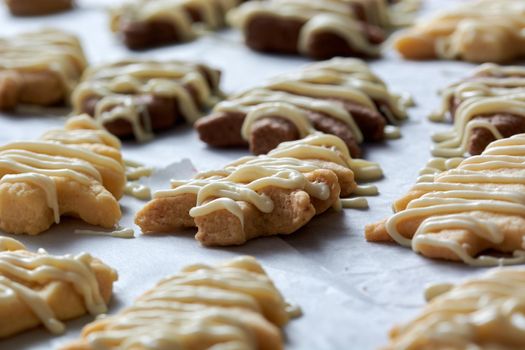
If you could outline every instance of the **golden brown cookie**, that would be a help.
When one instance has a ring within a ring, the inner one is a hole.
[[[428,19],[423,19],[415,26],[400,35],[395,42],[395,47],[402,56],[408,59],[422,60],[431,59],[458,59],[478,63],[490,62],[503,63],[515,60],[525,56],[525,40],[521,34],[524,28],[523,15],[525,11],[525,3],[521,0],[477,0],[464,3],[449,11],[443,11]]]
[[[190,181],[172,181],[172,190],[156,192],[153,200],[137,213],[135,220],[144,233],[171,232],[187,227],[198,227],[196,239],[205,245],[235,245],[244,244],[247,240],[261,236],[293,233],[310,221],[314,216],[341,205],[340,198],[349,196],[355,192],[357,187],[354,177],[354,171],[362,178],[372,179],[382,174],[376,164],[352,159],[343,141],[335,136],[323,134],[315,134],[303,139],[282,144],[266,156],[250,157],[242,158],[220,170],[199,173]]]
[[[444,284],[431,286],[427,291],[429,302],[415,319],[403,325],[397,326],[390,331],[390,343],[381,350],[414,350],[483,349],[516,350],[525,348],[525,331],[518,320],[522,320],[523,314],[521,306],[525,301],[523,293],[525,286],[525,270],[504,268],[494,270],[480,277],[470,279],[460,284]]]
[[[78,82],[82,73],[86,66],[86,60],[78,38],[74,35],[53,29],[47,29],[36,32],[20,34],[9,38],[0,38],[0,110],[10,110],[21,104],[44,106],[64,105],[68,103],[70,94]]]
[[[253,257],[240,257],[213,267],[201,264],[186,267],[178,274],[164,279],[136,300],[134,305],[125,309],[118,314],[101,319],[85,327],[80,340],[62,348],[64,350],[86,350],[95,349],[102,346],[106,349],[120,349],[123,344],[133,344],[134,349],[149,349],[152,344],[161,344],[165,348],[186,350],[193,349],[210,349],[214,348],[278,350],[283,348],[283,340],[279,330],[290,320],[289,308],[281,295],[258,262]]]
[[[121,216],[118,200],[123,194],[125,183],[125,170],[120,152],[120,142],[113,136],[97,127],[89,116],[81,116],[70,119],[63,130],[54,130],[45,134],[40,141],[16,141],[0,147],[0,229],[10,233],[38,234],[46,230],[54,223],[59,223],[62,215],[77,217],[91,224],[111,228],[117,224]]]
[[[395,241],[400,244],[409,247],[423,255],[432,258],[461,261],[471,265],[492,265],[521,263],[525,261],[525,253],[523,249],[523,240],[525,236],[525,198],[523,194],[525,189],[525,133],[497,141],[490,144],[482,154],[464,159],[456,168],[434,175],[426,176],[403,197],[394,203],[395,214],[385,221],[367,226],[365,232],[368,241]],[[504,254],[504,257],[492,256],[493,252]]]
[[[55,256],[41,250],[35,253],[27,250],[20,242],[10,238],[0,237],[0,338],[5,338],[32,328],[42,325],[51,332],[57,334],[61,333],[65,330],[65,326],[61,321],[68,320],[79,317],[87,313],[98,315],[106,312],[108,303],[111,297],[113,284],[117,279],[117,273],[112,269],[99,260],[86,253],[75,255]]]

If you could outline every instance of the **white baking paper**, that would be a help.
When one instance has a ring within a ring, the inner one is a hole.
[[[469,73],[473,65],[457,62],[405,62],[390,51],[384,59],[371,62],[373,69],[388,82],[392,90],[411,93],[418,105],[410,111],[410,120],[402,126],[403,138],[381,144],[365,145],[365,158],[381,163],[386,177],[378,183],[381,195],[370,198],[370,210],[331,211],[316,218],[299,231],[289,236],[256,239],[241,247],[203,249],[193,237],[193,230],[170,235],[141,236],[133,221],[134,213],[145,203],[127,196],[121,201],[124,214],[121,225],[135,228],[137,236],[134,240],[73,234],[73,229],[87,226],[77,221],[69,220],[36,237],[24,236],[17,237],[32,250],[42,247],[54,254],[90,252],[118,270],[120,277],[116,285],[109,313],[115,313],[163,277],[175,273],[184,265],[197,262],[210,263],[243,254],[255,255],[264,265],[286,298],[302,307],[304,315],[290,323],[285,329],[287,349],[299,350],[334,349],[374,349],[387,342],[387,332],[394,324],[405,321],[416,315],[423,302],[422,294],[425,284],[432,282],[453,281],[485,271],[456,264],[425,259],[398,245],[367,243],[363,237],[364,226],[390,215],[392,201],[411,187],[416,179],[418,171],[429,159],[430,134],[445,127],[427,122],[426,117],[439,103],[436,90]],[[52,26],[66,29],[78,34],[82,39],[90,62],[97,63],[133,56],[164,59],[174,58],[203,61],[223,70],[225,92],[234,92],[253,86],[276,74],[295,70],[309,61],[303,58],[265,55],[252,52],[242,45],[240,35],[232,30],[210,35],[191,43],[132,54],[109,32],[104,1],[84,1],[76,11],[40,18],[14,19],[6,11],[0,12],[1,35]],[[192,168],[187,159],[199,170],[218,168],[237,157],[248,154],[246,150],[223,150],[211,149],[201,142],[192,128],[184,126],[158,136],[153,142],[145,144],[126,143],[123,148],[125,157],[159,169],[174,164],[161,172],[166,187],[170,176],[188,176]],[[51,128],[61,127],[67,112],[58,110],[42,115],[29,111],[15,115],[0,115],[0,142],[34,138]],[[78,336],[82,326],[94,318],[88,316],[67,323],[67,334],[55,337],[43,329],[26,332],[0,343],[0,350],[52,349]],[[442,8],[458,1],[424,0],[426,13],[431,8]]]

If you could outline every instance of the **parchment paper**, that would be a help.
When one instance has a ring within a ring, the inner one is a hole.
[[[408,320],[415,315],[423,304],[422,291],[428,282],[453,281],[485,271],[453,263],[447,263],[425,259],[398,245],[368,244],[363,237],[364,226],[390,215],[392,201],[412,186],[419,170],[429,158],[430,134],[445,127],[427,122],[426,117],[438,104],[437,90],[468,73],[472,65],[456,62],[405,62],[390,51],[384,59],[371,62],[373,69],[390,84],[391,90],[411,92],[418,106],[410,110],[410,120],[402,126],[403,139],[365,146],[365,158],[381,163],[386,177],[377,183],[381,196],[370,198],[370,210],[345,210],[339,213],[331,211],[316,218],[301,230],[287,237],[276,237],[253,240],[241,247],[215,249],[203,248],[194,239],[192,230],[182,233],[144,237],[133,223],[133,214],[145,203],[126,196],[121,202],[124,214],[121,225],[136,229],[137,238],[128,240],[116,238],[76,235],[72,233],[75,228],[88,226],[71,219],[36,237],[23,236],[17,237],[31,249],[42,247],[54,254],[90,252],[118,270],[120,277],[116,285],[109,313],[115,313],[163,277],[177,272],[184,265],[197,262],[211,263],[243,254],[255,255],[264,265],[286,298],[302,307],[304,315],[286,326],[287,349],[375,349],[386,342],[388,330],[396,323]],[[4,11],[0,12],[1,35],[51,26],[67,29],[81,36],[90,63],[98,63],[132,56],[166,59],[173,58],[203,61],[220,68],[224,74],[223,87],[226,92],[234,92],[253,86],[276,74],[297,69],[308,61],[302,58],[264,55],[252,52],[242,45],[239,33],[227,31],[203,37],[195,42],[139,53],[130,53],[108,30],[104,1],[85,1],[73,12],[41,18],[13,19]],[[244,150],[218,150],[207,148],[189,126],[161,134],[152,142],[145,144],[126,143],[123,148],[125,157],[160,168],[176,163],[162,172],[164,187],[168,187],[167,177],[190,173],[192,164],[199,170],[216,168],[248,152]],[[62,126],[68,110],[57,110],[44,116],[28,111],[15,115],[0,115],[0,142],[36,138],[48,129]],[[42,329],[27,332],[0,343],[1,350],[34,349],[53,349],[78,335],[82,326],[93,319],[90,315],[67,323],[67,333],[62,336],[54,336]],[[450,5],[458,1],[424,0],[424,12]]]

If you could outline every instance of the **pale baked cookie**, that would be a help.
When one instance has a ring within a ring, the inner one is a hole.
[[[380,45],[385,39],[387,34],[386,30],[396,25],[396,12],[399,17],[399,11],[394,11],[387,0],[320,0],[316,1],[306,0],[271,0],[269,1],[249,1],[228,13],[229,23],[243,31],[246,44],[252,49],[257,51],[304,55],[317,59],[325,59],[337,56],[377,57],[380,53]],[[397,9],[402,7],[399,3]]]
[[[74,4],[74,0],[4,0],[7,6],[12,15],[17,16],[40,16],[69,10],[73,8]]]
[[[291,319],[290,308],[259,263],[253,257],[240,257],[215,266],[200,264],[186,267],[179,274],[163,279],[153,288],[137,299],[134,305],[125,309],[119,313],[94,322],[84,328],[81,339],[62,348],[62,350],[73,350],[118,349],[131,348],[140,350],[164,348],[185,350],[196,349],[231,349],[276,350],[283,349],[283,341],[280,330]]]
[[[452,10],[444,11],[428,19],[423,19],[414,27],[401,34],[395,42],[395,47],[401,55],[408,59],[458,59],[477,63],[492,62],[503,63],[525,57],[525,39],[522,32],[525,28],[525,2],[521,0],[478,0],[463,3]]]
[[[172,180],[172,189],[155,193],[153,200],[137,213],[135,221],[145,234],[177,231],[187,227],[198,227],[196,239],[205,245],[243,245],[247,240],[261,236],[293,233],[310,221],[314,216],[322,213],[332,207],[341,207],[340,197],[346,197],[357,191],[353,169],[360,178],[371,179],[381,177],[381,171],[377,164],[351,158],[343,141],[335,136],[317,133],[301,140],[284,143],[266,156],[244,157],[220,170],[198,173],[193,180],[179,181]]]
[[[205,65],[179,61],[126,60],[87,69],[80,84],[73,93],[72,102],[76,113],[86,113],[92,116],[96,122],[117,136],[125,138],[134,137],[141,142],[153,138],[153,132],[168,129],[182,121],[193,123],[202,115],[203,111],[212,106],[220,99],[221,93],[219,88],[220,72]]]
[[[16,141],[0,147],[0,229],[6,232],[18,234],[24,233],[34,235],[45,231],[54,223],[59,223],[62,215],[77,217],[91,224],[111,228],[117,224],[121,216],[121,212],[118,200],[123,194],[125,183],[125,169],[120,152],[120,141],[107,132],[98,128],[89,116],[81,116],[70,119],[63,130],[54,130],[45,134],[40,141]]]
[[[525,253],[523,245],[525,234],[525,133],[513,137],[492,142],[481,155],[469,157],[461,162],[453,169],[434,175],[426,176],[403,197],[394,203],[395,214],[387,220],[367,226],[365,232],[368,241],[395,241],[427,257],[459,261],[472,265],[492,265],[521,263],[525,262]],[[506,254],[511,257],[499,257],[490,255],[491,252]]]
[[[471,279],[457,285],[449,284],[444,284],[432,286],[427,289],[427,297],[429,302],[415,319],[403,325],[394,327],[390,333],[390,343],[381,350],[410,350],[481,349],[516,350],[525,349],[525,331],[520,322],[523,316],[522,306],[525,302],[523,291],[525,287],[525,269],[517,269],[503,268],[493,270],[483,276]]]
[[[112,294],[113,283],[117,280],[117,272],[99,260],[86,253],[75,255],[53,256],[41,249],[37,252],[28,251],[22,243],[10,238],[0,237],[0,339],[43,325],[51,332],[57,334],[64,332],[65,326],[61,321],[68,320],[79,317],[87,313],[98,315],[106,312],[108,303]]]
[[[472,76],[448,87],[442,93],[442,104],[440,110],[430,117],[434,121],[442,121],[449,117],[453,120],[454,126],[451,131],[436,134],[432,137],[436,143],[432,153],[436,156],[443,157],[460,157],[468,153],[473,155],[480,154],[490,142],[517,134],[525,132],[525,68],[520,66],[500,66],[492,64],[485,64],[480,66],[473,72]]]
[[[245,0],[130,0],[111,12],[111,27],[112,31],[119,34],[128,48],[137,50],[192,40],[198,35],[199,29],[218,29],[225,26],[225,13]]]
[[[353,157],[359,157],[361,153],[359,144],[365,141],[381,141],[386,138],[399,136],[395,126],[407,117],[406,110],[409,100],[389,90],[387,86],[363,61],[349,58],[338,58],[310,65],[297,72],[279,76],[256,88],[242,92],[216,105],[211,115],[198,120],[195,126],[202,141],[217,147],[240,146],[249,145],[251,151],[256,154],[267,153],[283,141],[297,140],[317,131],[336,135],[345,141]]]
[[[20,104],[25,104],[43,106],[50,106],[62,104],[67,104],[70,94],[78,82],[82,73],[86,66],[86,61],[79,41],[76,36],[54,29],[47,29],[36,32],[20,34],[9,38],[0,38],[0,110],[8,110],[13,109]]]

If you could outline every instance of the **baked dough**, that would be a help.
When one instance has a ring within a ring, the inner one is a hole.
[[[72,99],[75,113],[87,113],[112,133],[120,137],[134,137],[140,141],[145,141],[153,137],[153,131],[171,128],[182,119],[192,123],[196,121],[204,110],[214,105],[222,95],[219,89],[220,72],[205,65],[179,61],[127,60],[90,68],[85,73],[81,83],[74,92]]]
[[[113,316],[108,316],[85,327],[80,340],[62,348],[62,350],[75,350],[120,349],[132,347],[137,350],[157,349],[159,348],[187,350],[194,349],[245,349],[276,350],[283,349],[283,341],[279,328],[284,326],[290,319],[289,308],[281,295],[258,262],[253,257],[240,257],[215,266],[200,264],[186,267],[178,274],[164,279],[153,288],[138,298],[134,305]]]
[[[86,253],[75,255],[53,256],[41,249],[37,252],[28,251],[23,244],[13,239],[5,237],[0,237],[0,338],[5,338],[32,328],[43,325],[51,332],[57,334],[61,333],[65,330],[65,326],[61,321],[77,318],[87,313],[98,315],[106,312],[108,303],[111,297],[113,284],[117,279],[117,273],[112,269],[99,260]]]
[[[4,0],[7,6],[12,15],[17,16],[41,16],[64,11],[72,9],[74,5],[74,0]]]
[[[347,197],[356,191],[357,186],[354,180],[354,169],[361,178],[372,178],[380,176],[381,172],[376,164],[350,158],[348,150],[342,140],[332,135],[315,134],[301,140],[284,143],[266,156],[244,157],[221,170],[199,173],[190,181],[172,181],[172,190],[155,192],[153,200],[137,213],[135,222],[145,233],[174,232],[186,227],[198,227],[196,239],[205,245],[240,245],[253,238],[278,234],[291,234],[306,224],[315,216],[332,207],[340,206],[340,196]]]
[[[257,51],[304,55],[317,59],[325,59],[338,56],[376,57],[380,55],[380,44],[385,40],[386,34],[385,30],[393,27],[400,11],[393,11],[388,1],[382,0],[367,1],[363,0],[272,0],[268,1],[250,1],[231,11],[228,16],[230,23],[243,31],[246,43],[249,47]],[[397,10],[402,7],[398,3]]]
[[[504,268],[494,270],[481,277],[473,278],[455,286],[451,284],[437,286],[439,291],[424,308],[419,316],[412,321],[400,326],[395,327],[390,333],[390,344],[381,350],[413,350],[430,349],[434,350],[457,349],[483,349],[516,350],[525,348],[525,332],[520,321],[524,315],[521,306],[525,301],[523,291],[525,287],[525,270]]]
[[[385,124],[398,124],[407,117],[406,110],[410,100],[389,90],[386,84],[361,60],[348,58],[338,58],[310,65],[297,72],[281,75],[256,88],[242,92],[216,105],[211,115],[200,119],[195,126],[202,140],[211,145],[219,147],[249,145],[252,152],[256,154],[267,153],[283,141],[297,140],[317,131],[333,134],[343,139],[349,148],[353,157],[359,157],[361,153],[359,144],[365,141],[380,141],[393,135],[388,131],[396,127]]]
[[[443,157],[463,157],[467,152],[474,155],[480,154],[490,142],[517,134],[525,132],[525,68],[518,66],[500,66],[493,64],[485,64],[480,66],[473,72],[472,76],[450,86],[442,92],[442,104],[440,109],[432,116],[431,120],[444,121],[448,115],[454,121],[454,128],[450,131],[436,134],[432,137],[436,143],[432,153],[436,156]]]
[[[245,0],[131,0],[116,8],[111,13],[111,31],[119,33],[127,47],[131,49],[144,49],[157,46],[187,41],[194,39],[202,29],[215,30],[225,26],[225,13]]]
[[[525,3],[521,0],[477,0],[464,3],[451,10],[444,11],[430,18],[421,20],[416,26],[401,34],[395,42],[395,47],[404,58],[411,59],[458,59],[478,63],[490,62],[503,63],[515,60],[525,56],[525,39],[521,32],[525,29]]]
[[[409,193],[394,203],[395,214],[387,220],[366,226],[365,233],[368,241],[395,241],[427,257],[459,261],[478,266],[525,263],[524,239],[525,235],[525,198],[523,194],[525,190],[525,134],[519,134],[509,138],[495,141],[488,146],[482,155],[470,157],[464,160],[454,169],[432,176],[427,176],[409,191]],[[500,257],[484,254],[493,251],[513,256],[509,257]]]
[[[91,224],[111,228],[117,224],[121,216],[118,200],[123,194],[125,183],[125,170],[121,156],[119,140],[96,126],[92,119],[87,116],[71,117],[63,130],[54,130],[44,134],[40,141],[16,141],[0,147],[0,228],[6,232],[18,234],[24,233],[34,235],[45,231],[54,223],[58,223],[62,215],[77,217]]]
[[[8,38],[0,38],[0,110],[10,110],[21,104],[44,106],[50,106],[60,104],[67,104],[71,92],[78,82],[82,73],[86,66],[86,61],[79,41],[75,35],[54,29],[47,29],[42,31],[21,34]]]

